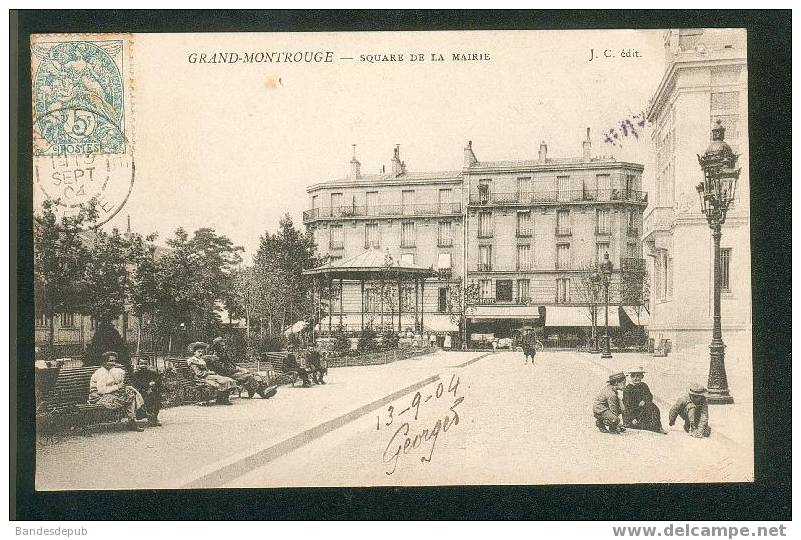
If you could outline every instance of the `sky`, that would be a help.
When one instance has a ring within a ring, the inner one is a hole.
[[[246,249],[246,261],[252,257],[265,230],[274,231],[281,216],[288,212],[299,227],[308,202],[305,190],[308,185],[345,176],[354,143],[364,173],[372,173],[389,164],[396,143],[410,171],[461,169],[464,144],[470,139],[479,160],[535,159],[542,139],[549,145],[549,157],[579,156],[587,126],[592,129],[593,153],[646,164],[646,178],[651,155],[650,138],[627,141],[622,149],[602,143],[602,132],[645,109],[665,70],[662,31],[570,31],[212,34],[137,34],[133,36],[133,132],[136,181],[126,205],[107,226],[124,228],[130,215],[132,229],[144,233],[157,232],[162,242],[179,226],[191,231],[208,225]],[[268,63],[202,64],[189,62],[190,54],[264,51],[332,51],[332,63]],[[402,62],[361,62],[361,55],[405,54]],[[462,62],[451,61],[452,53],[489,54],[489,60]],[[639,50],[639,57],[621,57],[622,49]],[[424,62],[410,61],[411,54],[424,54]],[[431,54],[443,54],[444,62],[432,61]],[[590,62],[590,48],[601,57]],[[601,56],[607,48],[615,58]]]

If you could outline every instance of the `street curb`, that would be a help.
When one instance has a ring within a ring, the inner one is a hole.
[[[213,488],[220,487],[237,478],[307,444],[320,437],[353,421],[360,417],[440,379],[439,375],[433,375],[384,397],[316,426],[268,447],[254,452],[250,450],[231,457],[208,467],[206,472],[188,481],[181,483],[181,489]]]

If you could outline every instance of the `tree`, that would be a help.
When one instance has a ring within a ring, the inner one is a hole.
[[[34,221],[34,299],[36,311],[44,315],[48,330],[45,356],[52,360],[54,339],[54,315],[60,312],[80,312],[84,306],[86,287],[84,270],[89,261],[90,253],[85,243],[86,229],[95,223],[98,215],[94,201],[81,207],[77,215],[57,217],[55,211],[58,201],[46,200]]]
[[[95,366],[100,365],[103,361],[102,354],[107,351],[112,351],[116,352],[118,356],[117,360],[128,368],[132,368],[130,360],[130,355],[127,345],[115,327],[107,322],[101,322],[96,327],[95,331],[84,352],[82,361],[84,366]]]
[[[255,267],[251,266],[238,269],[234,272],[231,289],[225,301],[226,308],[231,315],[237,318],[244,318],[246,322],[246,334],[248,345],[250,347],[250,329],[254,317],[259,311],[259,307],[264,304],[264,296],[263,281],[258,278]]]
[[[576,277],[576,285],[574,290],[574,294],[577,300],[585,307],[584,314],[591,329],[591,338],[592,346],[597,346],[598,330],[598,305],[602,300],[601,296],[603,287],[600,278],[598,266],[591,263],[587,263],[579,267]]]
[[[198,229],[191,237],[184,229],[178,228],[173,238],[167,240],[168,253],[156,260],[157,303],[156,316],[161,334],[171,336],[179,330],[181,340],[206,338],[219,331],[220,322],[217,305],[230,295],[234,270],[241,261],[240,253],[243,249],[233,244],[230,239],[209,228]]]
[[[480,287],[476,282],[464,283],[460,280],[452,280],[450,272],[445,271],[438,274],[439,279],[449,280],[446,301],[446,310],[450,317],[452,323],[458,324],[462,333],[462,349],[466,348],[468,343],[467,334],[467,318],[472,312],[480,297]]]
[[[129,299],[132,313],[139,319],[139,334],[137,338],[137,354],[140,348],[142,330],[145,325],[144,314],[151,314],[151,322],[159,305],[159,286],[156,259],[155,233],[144,237],[135,233],[129,236],[129,253],[128,257],[132,267],[129,284],[130,288]]]
[[[115,227],[110,233],[100,230],[96,231],[95,236],[85,268],[84,279],[86,286],[84,302],[84,313],[90,315],[98,325],[109,325],[125,312],[131,290],[128,269],[129,243]]]

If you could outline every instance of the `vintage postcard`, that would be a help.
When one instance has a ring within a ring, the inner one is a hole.
[[[118,34],[36,34],[30,41],[33,137],[35,332],[36,455],[35,485],[38,491],[219,488],[753,482],[754,462],[751,337],[751,284],[747,32],[737,28],[668,28],[656,30]]]

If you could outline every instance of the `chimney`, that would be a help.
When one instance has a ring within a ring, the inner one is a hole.
[[[545,163],[547,159],[547,146],[544,140],[540,144],[538,161],[541,163]]]
[[[353,156],[350,162],[350,167],[349,171],[348,178],[360,178],[360,163],[356,157],[356,144],[353,144]]]
[[[399,144],[395,144],[394,153],[392,160],[392,175],[396,177],[403,175],[406,171],[405,163],[400,160],[399,153]]]
[[[478,163],[478,161],[472,149],[472,141],[470,140],[467,145],[464,149],[464,167],[468,168]]]
[[[586,140],[582,144],[582,151],[583,149],[582,156],[584,161],[591,161],[591,146],[590,129],[591,128],[587,127],[587,133]]]

